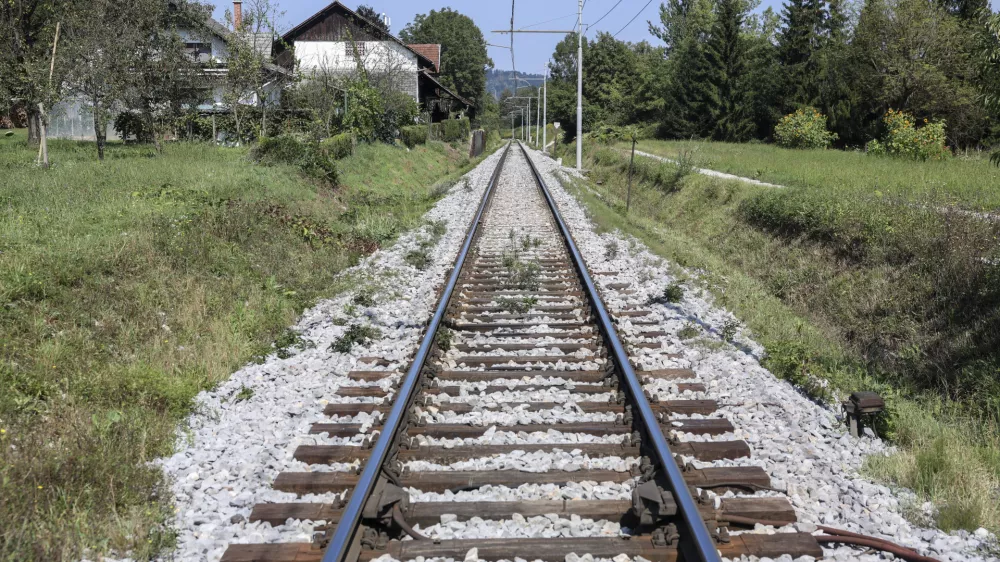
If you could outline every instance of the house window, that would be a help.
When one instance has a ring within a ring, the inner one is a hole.
[[[347,42],[346,45],[347,56],[349,59],[353,59],[356,52],[359,59],[364,59],[366,55],[366,43],[362,42]]]
[[[193,42],[185,43],[185,49],[189,55],[199,62],[210,62],[212,55],[212,47],[210,43]]]

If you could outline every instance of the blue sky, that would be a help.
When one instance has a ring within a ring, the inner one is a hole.
[[[506,0],[370,0],[363,2],[356,0],[341,0],[350,8],[356,8],[359,3],[367,3],[380,12],[385,12],[391,18],[391,32],[397,33],[418,14],[448,6],[473,18],[484,34],[488,43],[496,45],[510,45],[509,35],[493,34],[490,30],[510,28],[511,2]],[[647,20],[658,20],[658,10],[661,0],[636,0],[587,0],[584,10],[584,23],[589,24],[595,22],[607,13],[606,17],[587,32],[589,37],[600,31],[617,32],[623,28],[618,38],[630,41],[650,40],[654,43],[658,41],[649,34]],[[566,30],[573,29],[576,22],[577,0],[515,0],[515,27],[541,29]],[[562,39],[562,35],[522,34],[515,38],[514,53],[516,68],[521,71],[541,73],[557,42]],[[286,12],[279,28],[286,30],[296,25],[330,3],[325,0],[277,0],[280,8]],[[510,50],[490,46],[489,53],[498,69],[510,69],[512,64]],[[221,22],[226,8],[232,5],[224,0],[215,0],[217,18]],[[762,0],[762,9],[768,6],[780,10],[781,0]],[[994,7],[1000,4],[1000,0],[991,0]],[[634,22],[625,27],[634,16]]]

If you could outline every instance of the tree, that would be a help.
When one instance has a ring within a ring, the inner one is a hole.
[[[187,51],[185,43],[177,31],[183,29],[194,35],[208,33],[206,22],[209,15],[208,7],[185,0],[172,0],[171,8],[163,11],[158,18],[147,19],[144,23],[150,27],[144,30],[150,39],[137,55],[136,64],[131,73],[133,80],[126,92],[125,103],[127,107],[140,113],[147,132],[155,143],[158,152],[162,152],[162,146],[159,139],[185,110],[202,102],[203,93],[207,81],[196,60]]]
[[[49,0],[5,0],[0,3],[0,99],[17,101],[28,112],[29,130],[29,142],[36,143],[40,137],[40,114],[38,108],[39,103],[51,104],[57,91],[49,87],[49,73],[52,47],[56,25],[66,15],[67,7],[66,3]],[[52,83],[58,85],[61,81],[57,79]]]
[[[719,64],[718,81],[717,85],[719,102],[717,119],[711,136],[716,139],[729,142],[745,140],[754,126],[749,118],[750,110],[748,84],[745,79],[746,73],[746,42],[744,38],[744,21],[752,7],[743,0],[718,0],[716,5],[715,22],[710,41],[710,46]]]
[[[134,94],[137,70],[143,67],[143,57],[150,52],[153,40],[148,33],[162,23],[166,8],[166,4],[155,0],[95,0],[84,4],[76,4],[68,16],[64,44],[70,60],[67,81],[71,91],[87,101],[93,114],[98,159],[103,160],[109,121],[112,111]]]
[[[390,31],[388,26],[384,21],[381,16],[373,7],[362,4],[355,11],[358,15],[367,20],[375,27],[387,33]]]
[[[668,75],[664,93],[665,111],[661,129],[664,134],[677,138],[710,136],[713,131],[720,111],[720,102],[718,85],[721,81],[721,65],[716,52],[709,44],[715,19],[711,0],[686,0],[678,4],[678,12],[663,20],[663,34],[674,42],[669,52]]]
[[[485,70],[493,67],[493,62],[488,56],[486,42],[481,31],[471,18],[449,8],[445,8],[439,11],[432,10],[427,14],[420,14],[400,32],[400,37],[404,42],[412,44],[428,43],[441,45],[440,75],[442,83],[456,90],[458,94],[472,101],[475,107],[474,113],[480,111],[485,107],[486,85]]]
[[[878,120],[888,109],[903,110],[919,119],[942,120],[946,121],[949,144],[957,148],[977,143],[985,132],[986,114],[975,86],[977,71],[974,56],[976,46],[973,32],[939,5],[922,0],[869,0],[862,11],[851,47],[851,66],[856,69],[855,83],[858,90],[859,101],[854,110],[858,114],[855,120],[866,125],[860,136],[875,137]]]

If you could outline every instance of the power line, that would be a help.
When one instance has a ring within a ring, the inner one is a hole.
[[[521,29],[526,29],[549,23],[560,20],[565,19],[569,17],[573,17],[577,15],[576,13],[572,13],[566,15],[530,25],[522,26]]]
[[[647,7],[651,4],[653,0],[649,0],[649,1],[628,23],[615,33],[613,37],[615,37],[623,31],[637,19]]]
[[[609,10],[595,22],[594,23],[589,25],[588,27],[590,28],[594,27],[608,15],[616,8],[621,4],[623,0],[618,0],[618,2]]]

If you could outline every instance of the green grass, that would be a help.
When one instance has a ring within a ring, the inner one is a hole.
[[[913,207],[893,208],[858,203],[843,191],[834,199],[814,188],[770,189],[693,174],[681,178],[677,191],[668,191],[662,182],[676,171],[673,166],[645,159],[638,167],[630,214],[625,216],[627,158],[614,148],[590,147],[584,167],[591,169],[590,181],[570,185],[602,229],[618,229],[641,238],[655,253],[688,268],[705,272],[700,281],[715,294],[719,304],[733,310],[767,351],[766,366],[779,376],[795,382],[817,397],[833,399],[855,390],[875,390],[887,398],[889,409],[877,428],[901,448],[897,455],[870,459],[865,470],[873,477],[915,490],[921,498],[933,499],[940,509],[937,523],[946,529],[983,527],[1000,531],[1000,444],[997,346],[989,344],[998,332],[995,268],[979,260],[986,243],[995,240],[995,227],[963,217],[950,217]],[[886,217],[893,219],[880,234],[866,230]],[[975,174],[978,163],[971,162],[969,174]],[[831,207],[836,198],[847,203]],[[841,155],[827,152],[834,161]],[[685,338],[698,335],[689,329]]]
[[[391,242],[397,234],[422,222],[421,216],[443,193],[432,186],[443,176],[454,176],[475,163],[437,142],[409,152],[389,146],[361,146],[354,156],[338,162],[341,186],[333,189],[309,182],[292,166],[260,167],[247,162],[245,150],[194,144],[169,144],[161,157],[150,147],[110,145],[105,164],[97,163],[92,143],[50,142],[51,170],[37,169],[22,130],[12,137],[0,137],[0,356],[0,560],[63,560],[119,552],[144,560],[172,544],[170,492],[151,460],[171,453],[178,425],[190,412],[194,395],[213,386],[252,358],[297,345],[297,334],[282,333],[308,305],[349,287],[350,280],[336,277],[359,256]]]
[[[970,210],[989,211],[1000,209],[1000,169],[990,164],[987,158],[951,158],[941,161],[917,163],[894,158],[870,156],[858,151],[822,150],[793,150],[766,144],[744,144],[696,141],[662,141],[648,140],[639,142],[636,149],[675,159],[681,151],[692,151],[698,167],[724,172],[779,185],[842,193],[850,195],[941,205],[953,205]]]

